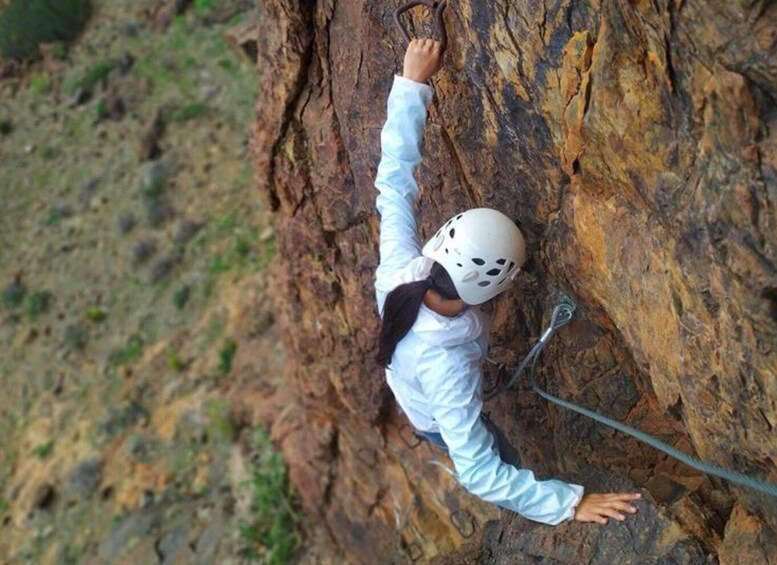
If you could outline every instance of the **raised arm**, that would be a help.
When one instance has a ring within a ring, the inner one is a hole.
[[[427,114],[426,109],[431,100],[432,90],[425,82],[439,69],[441,58],[440,44],[431,40],[415,40],[410,43],[406,52],[402,77],[396,75],[388,101],[387,119],[381,134],[382,155],[375,184],[379,192],[376,201],[377,209],[381,216],[380,235],[380,263],[376,275],[376,287],[379,297],[379,305],[382,309],[382,298],[397,285],[396,274],[420,254],[414,210],[418,189],[413,173],[421,159],[420,148],[423,130]]]

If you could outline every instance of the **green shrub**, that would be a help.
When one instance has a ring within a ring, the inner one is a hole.
[[[37,445],[33,448],[32,453],[40,459],[44,459],[51,455],[53,451],[54,443],[53,441],[49,441]]]
[[[65,203],[64,205],[54,205],[50,208],[47,216],[43,221],[43,226],[51,226],[63,219],[71,217],[73,214],[73,208]],[[39,186],[44,187],[49,181],[50,174],[46,173],[37,180]]]
[[[96,433],[108,437],[112,437],[141,421],[149,419],[149,411],[136,400],[122,402],[120,405],[110,405],[105,416],[97,425]]]
[[[170,119],[173,122],[185,122],[205,115],[208,111],[208,107],[205,103],[197,102],[184,105],[176,108],[171,112]]]
[[[82,30],[91,13],[90,0],[13,0],[0,15],[0,54],[5,57],[19,59],[39,59],[38,43],[64,41],[72,41]]]
[[[82,563],[85,549],[85,545],[77,546],[71,546],[68,542],[63,551],[61,561],[62,565],[77,565]]]
[[[245,257],[249,254],[251,250],[251,243],[241,236],[236,236],[234,243],[234,248],[236,253],[241,257]]]
[[[53,209],[55,210],[50,210],[48,214],[43,221],[44,226],[50,226],[55,224],[65,217],[65,216],[61,214],[59,210]]]
[[[140,357],[144,344],[143,340],[139,335],[134,335],[129,338],[127,346],[124,349],[116,351],[111,354],[110,360],[112,365],[117,366],[126,364]]]
[[[224,375],[228,374],[231,369],[233,357],[237,348],[237,343],[230,339],[226,339],[224,343],[219,355],[220,360],[219,363],[219,372]]]
[[[267,432],[260,428],[254,432],[254,446],[258,453],[258,461],[251,467],[251,521],[239,521],[239,530],[242,537],[249,545],[249,558],[257,559],[261,556],[262,562],[271,565],[288,564],[301,540],[299,528],[300,518],[295,509],[296,502],[289,483],[287,471],[281,453],[274,449],[268,437]]]
[[[209,267],[209,273],[215,275],[221,274],[229,271],[231,267],[231,262],[225,257],[221,255],[216,255],[218,256],[213,257]]]
[[[103,62],[90,66],[85,72],[81,79],[76,83],[75,87],[86,91],[90,91],[99,83],[105,80],[113,68],[113,64],[110,62]]]
[[[108,114],[107,107],[107,103],[105,98],[101,98],[95,106],[95,117],[98,121],[106,118]]]
[[[177,310],[181,310],[184,308],[190,297],[191,287],[188,285],[184,285],[176,290],[173,295],[172,301]]]
[[[194,0],[194,7],[195,11],[201,13],[209,10],[213,8],[216,0]]]
[[[55,147],[47,146],[41,149],[41,157],[46,160],[50,160],[55,159],[59,154],[59,150]]]
[[[56,58],[60,60],[64,60],[67,56],[67,48],[64,42],[57,42],[53,44],[52,53]]]
[[[105,312],[98,306],[94,306],[87,309],[86,314],[86,318],[92,321],[97,322],[104,320],[106,316]]]
[[[178,371],[183,370],[184,366],[183,362],[175,351],[169,350],[167,353],[167,365],[171,370]]]
[[[38,73],[33,75],[30,81],[30,87],[32,91],[36,93],[41,94],[45,93],[49,91],[49,86],[44,75]]]
[[[27,290],[24,284],[17,280],[9,284],[3,291],[2,298],[3,302],[7,307],[12,308],[18,307],[23,303]]]
[[[28,296],[27,301],[27,315],[29,320],[34,321],[37,319],[40,314],[48,310],[52,296],[52,294],[48,291],[35,291]]]
[[[65,329],[65,343],[70,349],[77,350],[82,350],[85,348],[87,340],[87,333],[85,328],[81,323],[68,325]]]

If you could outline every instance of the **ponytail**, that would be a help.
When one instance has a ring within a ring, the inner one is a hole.
[[[379,349],[375,359],[383,368],[388,366],[398,343],[410,330],[415,322],[427,291],[432,288],[448,299],[459,299],[458,294],[452,281],[446,270],[438,263],[434,263],[429,276],[424,280],[407,283],[398,286],[388,294],[384,305],[382,322],[379,339]]]
[[[426,279],[400,285],[389,293],[385,302],[379,341],[379,350],[376,356],[376,360],[381,366],[386,367],[390,364],[392,356],[397,344],[411,329],[416,319],[425,295],[430,287]]]

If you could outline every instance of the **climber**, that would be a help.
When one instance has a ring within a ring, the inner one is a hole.
[[[420,142],[432,91],[426,82],[442,65],[442,46],[432,39],[415,39],[407,47],[402,76],[396,76],[388,100],[388,116],[381,135],[382,155],[375,184],[379,193],[376,202],[380,217],[380,260],[375,283],[378,305],[382,318],[377,361],[386,368],[386,378],[399,406],[423,438],[447,450],[462,485],[475,495],[537,522],[555,525],[569,519],[606,524],[609,518],[625,520],[625,514],[638,511],[630,502],[641,497],[638,493],[585,494],[582,486],[555,480],[536,481],[532,471],[520,468],[517,453],[493,424],[482,415],[482,380],[480,364],[485,357],[490,319],[482,306],[507,288],[525,261],[524,239],[517,225],[497,210],[483,208],[468,210],[451,218],[420,250],[413,208],[419,191],[413,173],[420,160]]]

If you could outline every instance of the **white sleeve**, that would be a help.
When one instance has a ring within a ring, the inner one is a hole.
[[[582,498],[584,487],[555,480],[538,481],[531,470],[517,468],[504,462],[499,458],[496,442],[480,418],[482,403],[480,388],[480,347],[473,342],[448,348],[438,347],[430,349],[419,365],[419,373],[431,412],[439,427],[440,432],[447,446],[461,484],[472,493],[485,500],[514,511],[528,519],[554,526],[573,517],[575,508]]]
[[[420,254],[414,208],[418,193],[418,187],[414,177],[414,170],[421,160],[420,148],[423,130],[432,93],[429,86],[396,75],[388,101],[387,119],[381,134],[382,156],[375,183],[379,193],[376,200],[377,209],[381,216],[380,231],[380,264],[377,270],[375,287],[378,292],[380,310],[386,294],[396,286],[396,275]]]

